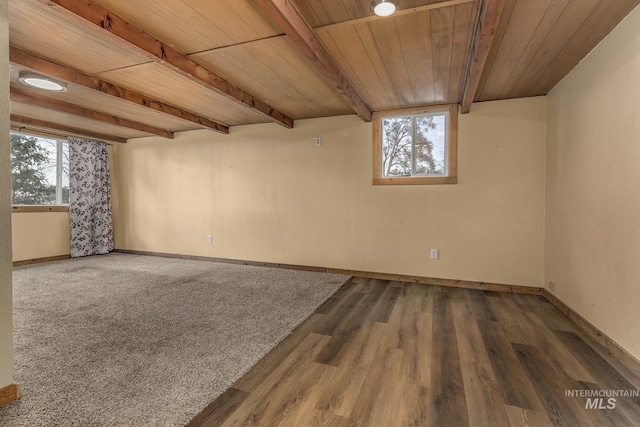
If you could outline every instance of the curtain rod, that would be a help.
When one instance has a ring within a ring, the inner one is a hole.
[[[11,128],[12,131],[20,132],[24,132],[32,134],[36,136],[46,137],[58,139],[62,139],[67,140],[68,137],[73,137],[92,138],[79,134],[75,134],[58,132],[47,130],[40,129],[33,127],[21,125],[13,125],[12,123]],[[114,143],[106,141],[100,141],[110,145],[114,145]]]

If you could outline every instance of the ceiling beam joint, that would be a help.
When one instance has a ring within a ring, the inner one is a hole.
[[[290,0],[257,0],[257,4],[265,11],[288,36],[301,53],[311,61],[315,68],[341,97],[345,103],[353,109],[360,118],[367,122],[371,121],[372,113],[371,109],[360,95],[328,50],[323,44],[315,31],[304,19],[295,8]]]
[[[504,6],[504,0],[481,0],[478,10],[478,18],[475,27],[468,61],[468,65],[460,101],[461,106],[461,110],[463,114],[469,113],[477,91],[482,75],[484,71],[490,48],[491,48]]]
[[[19,132],[25,131],[38,132],[44,130],[45,132],[50,131],[57,131],[64,133],[61,135],[67,136],[71,135],[75,136],[86,137],[106,141],[125,143],[127,142],[127,138],[95,132],[89,131],[82,129],[42,120],[13,114],[10,114],[10,122],[15,125],[15,126]]]
[[[24,67],[53,78],[78,85],[101,93],[133,103],[137,105],[185,120],[224,134],[229,134],[228,126],[152,98],[145,95],[116,85],[92,76],[85,74],[80,71],[67,66],[58,64],[21,49],[10,46],[10,62],[16,65]]]
[[[164,66],[182,76],[238,104],[250,109],[269,120],[277,123],[288,128],[293,128],[294,120],[290,117],[208,69],[155,38],[117,15],[104,8],[100,5],[91,1],[65,0],[40,0],[41,2],[90,28],[99,28],[109,35],[113,41],[142,55]]]
[[[100,112],[82,107],[66,102],[38,94],[12,87],[10,90],[10,99],[15,102],[27,104],[82,117],[110,124],[128,128],[151,134],[173,139],[174,133],[170,131],[127,119]]]

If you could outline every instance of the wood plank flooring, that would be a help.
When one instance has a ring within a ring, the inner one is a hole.
[[[567,390],[588,393],[611,390],[638,391],[640,379],[609,355],[552,305],[540,296],[450,288],[429,285],[354,278],[243,377],[194,419],[188,426],[452,426],[640,426],[640,397],[616,397],[614,409],[587,409],[587,396],[567,396]],[[609,397],[604,397],[595,407],[607,407]]]

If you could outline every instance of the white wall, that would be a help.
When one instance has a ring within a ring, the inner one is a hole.
[[[548,144],[546,200],[546,255],[545,282],[554,282],[557,296],[634,356],[640,359],[640,228],[640,7],[636,9],[607,37],[564,79],[549,93]]]
[[[431,186],[372,186],[372,125],[352,116],[297,121],[294,130],[271,124],[234,127],[228,136],[202,130],[182,133],[174,140],[151,137],[116,146],[114,174],[116,244],[118,248],[348,269],[535,286],[543,285],[544,171],[546,128],[546,101],[545,97],[475,104],[471,114],[459,116],[459,184]],[[429,260],[429,248],[441,249],[441,260]],[[321,147],[313,146],[316,135],[324,139]],[[206,244],[206,234],[213,234],[213,244]]]
[[[13,322],[11,258],[11,181],[9,123],[9,88],[8,37],[8,0],[0,0],[0,389],[13,383]]]

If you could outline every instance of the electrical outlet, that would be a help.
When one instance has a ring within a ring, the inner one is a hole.
[[[315,140],[315,146],[321,146],[322,142],[322,141],[321,137],[316,137]]]
[[[549,290],[552,292],[556,291],[555,290],[555,283],[553,282],[549,282]]]
[[[212,243],[212,235],[207,235],[207,243]]]
[[[431,249],[430,252],[430,258],[433,260],[437,260],[439,257],[439,250],[437,249]]]

